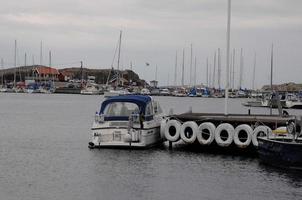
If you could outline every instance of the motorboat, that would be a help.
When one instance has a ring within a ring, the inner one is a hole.
[[[151,94],[149,89],[145,88],[143,88],[140,93],[143,95],[150,95]]]
[[[99,88],[97,84],[90,83],[88,84],[81,90],[81,94],[84,95],[99,95],[100,93],[100,92]]]
[[[116,147],[133,148],[144,148],[153,146],[162,142],[165,138],[160,133],[160,125],[164,115],[160,106],[159,103],[149,96],[143,95],[128,95],[124,96],[114,96],[106,98],[102,103],[100,110],[96,113],[91,130],[91,135],[89,143],[89,148],[98,148],[105,147],[112,148]]]
[[[300,138],[278,137],[274,138],[264,137],[259,137],[258,140],[258,152],[260,160],[264,163],[267,164],[277,167],[293,169],[298,170],[302,170],[302,139]]]
[[[119,96],[128,95],[131,93],[126,89],[112,89],[104,92],[104,97],[108,98],[107,97]]]

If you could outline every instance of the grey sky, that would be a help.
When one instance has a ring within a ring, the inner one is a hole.
[[[207,56],[212,63],[215,50],[220,47],[222,51],[222,66],[223,74],[225,69],[226,29],[226,12],[227,0],[188,0],[184,1],[174,0],[155,0],[151,1],[141,0],[116,0],[112,1],[96,0],[29,0],[23,1],[11,0],[1,2],[0,13],[0,22],[1,26],[0,39],[0,55],[8,66],[12,66],[15,38],[18,42],[19,63],[22,64],[25,51],[29,55],[28,62],[32,63],[32,54],[35,58],[35,62],[39,64],[39,47],[41,39],[44,44],[43,64],[48,64],[48,52],[51,48],[53,56],[52,63],[57,64],[59,68],[75,66],[80,64],[70,64],[83,60],[86,67],[93,68],[108,68],[111,64],[120,29],[123,30],[122,51],[122,68],[128,68],[131,60],[134,65],[133,69],[143,78],[149,81],[155,78],[155,65],[158,65],[158,78],[161,85],[167,84],[169,74],[170,84],[174,82],[174,63],[176,50],[180,59],[182,49],[185,48],[186,54],[186,68],[185,83],[189,83],[189,52],[190,44],[193,44],[193,52],[197,57],[197,81],[205,83],[206,63]],[[257,52],[256,86],[260,86],[269,82],[270,48],[273,41],[275,48],[275,64],[274,83],[288,82],[292,81],[301,83],[302,65],[302,0],[232,0],[231,48],[236,48],[236,61],[235,84],[238,85],[240,47],[244,52],[244,68],[243,87],[251,87],[252,79],[253,55]],[[178,85],[180,82],[180,61],[178,67]],[[150,66],[146,67],[144,62],[149,62]]]

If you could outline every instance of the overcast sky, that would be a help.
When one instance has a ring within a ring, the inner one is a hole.
[[[209,63],[213,66],[214,52],[220,47],[222,51],[222,76],[224,80],[225,66],[227,0],[188,0],[184,1],[176,0],[116,0],[112,1],[98,0],[9,0],[1,3],[0,12],[0,57],[4,59],[5,67],[12,66],[14,62],[14,39],[18,41],[18,62],[23,65],[25,51],[28,56],[28,63],[32,64],[32,56],[34,56],[35,64],[39,64],[40,41],[43,41],[43,64],[48,65],[48,51],[52,50],[52,63],[59,68],[75,66],[79,66],[79,61],[83,59],[85,68],[110,68],[119,35],[119,30],[123,31],[121,55],[121,69],[129,68],[130,62],[133,61],[133,70],[138,73],[140,77],[149,81],[155,78],[155,66],[158,65],[158,78],[161,85],[174,84],[174,71],[175,55],[177,50],[179,59],[178,66],[177,81],[179,85],[181,78],[181,59],[182,49],[185,48],[185,83],[189,83],[190,53],[190,44],[193,43],[193,57],[197,56],[197,83],[206,83],[206,58],[209,57]],[[255,51],[257,55],[256,76],[256,87],[269,83],[270,72],[270,52],[271,44],[274,43],[275,58],[274,83],[287,82],[291,81],[301,83],[302,69],[302,0],[232,0],[231,49],[236,48],[235,77],[235,85],[238,86],[239,74],[239,60],[240,48],[243,48],[244,60],[243,87],[251,87],[252,83],[253,59]],[[146,61],[151,66],[145,66]]]

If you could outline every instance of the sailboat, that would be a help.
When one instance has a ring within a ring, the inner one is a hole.
[[[121,46],[122,35],[122,31],[120,31],[120,33],[118,43],[118,52],[117,67],[117,71],[116,73],[110,81],[109,79],[111,75],[111,71],[113,71],[114,73],[113,66],[113,62],[112,65],[112,69],[109,74],[107,80],[106,87],[107,85],[107,91],[104,92],[104,97],[109,97],[114,96],[125,95],[130,94],[128,90],[124,89],[123,87],[119,87],[120,78],[119,69],[120,62]],[[112,88],[108,87],[108,83],[110,82],[114,82],[115,80],[115,86]],[[115,59],[116,49],[115,51],[114,57]]]

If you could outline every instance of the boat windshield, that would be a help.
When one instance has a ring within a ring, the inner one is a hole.
[[[129,116],[132,114],[139,114],[139,107],[138,105],[134,103],[124,102],[113,102],[109,104],[105,107],[104,114],[106,116]]]

